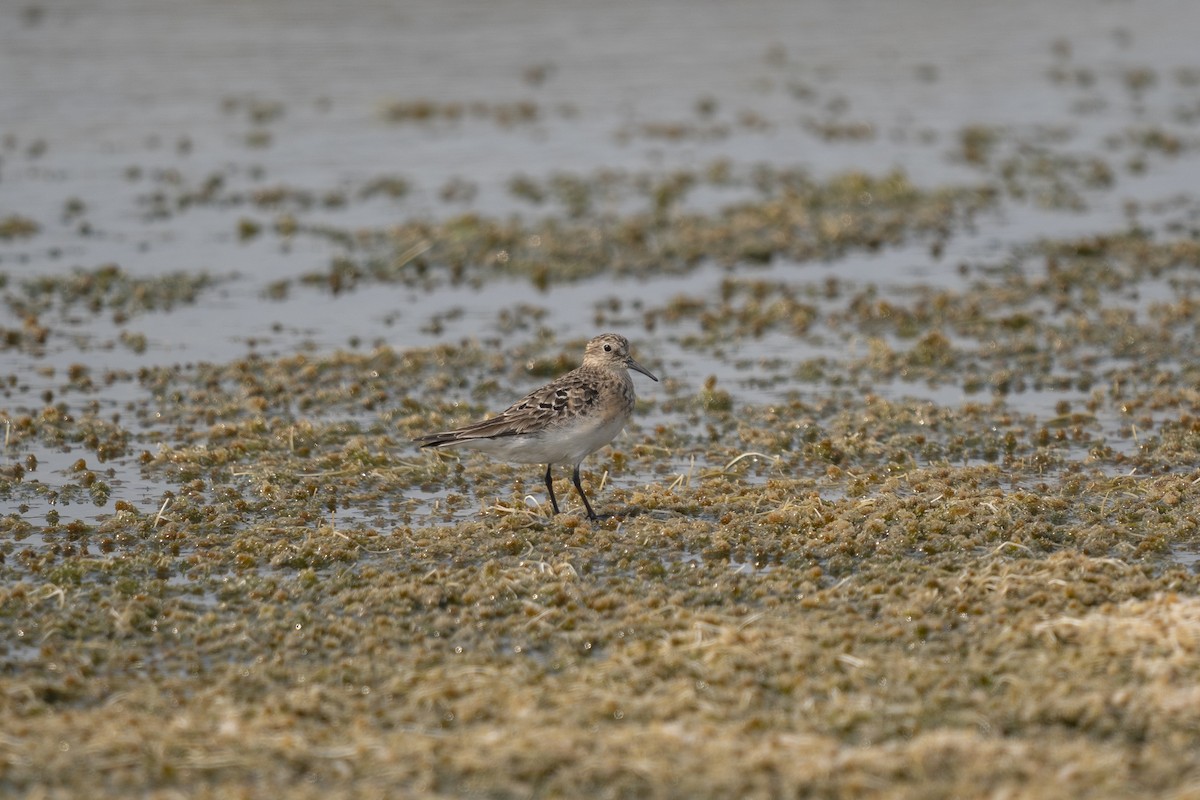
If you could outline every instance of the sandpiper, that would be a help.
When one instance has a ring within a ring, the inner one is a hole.
[[[552,467],[556,464],[573,464],[572,479],[591,521],[597,518],[580,483],[580,464],[585,457],[610,443],[623,428],[630,417],[635,403],[634,386],[628,370],[633,369],[657,382],[658,378],[630,357],[627,338],[607,332],[588,341],[581,366],[532,392],[497,415],[456,429],[419,437],[413,440],[423,448],[468,447],[511,462],[546,464],[545,482],[554,514],[559,512],[552,481]]]

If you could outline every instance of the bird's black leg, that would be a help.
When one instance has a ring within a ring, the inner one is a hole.
[[[559,508],[557,504],[552,482],[552,464],[547,464],[545,476],[545,483],[553,510],[555,514],[559,513]]]
[[[576,463],[573,473],[573,482],[585,506],[589,520],[596,521],[598,518],[592,509],[581,485],[580,476],[580,465]]]

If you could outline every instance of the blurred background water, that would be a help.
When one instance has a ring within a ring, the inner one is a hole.
[[[1200,5],[1182,0],[967,3],[927,0],[874,4],[834,1],[556,3],[552,2],[352,3],[112,0],[84,3],[29,0],[0,10],[0,217],[32,220],[36,234],[0,237],[0,268],[10,300],[31,279],[116,264],[129,275],[208,274],[219,282],[190,302],[129,318],[68,307],[38,321],[51,329],[44,348],[0,350],[8,414],[36,413],[62,384],[62,372],[77,362],[101,371],[339,348],[378,341],[400,349],[467,337],[495,337],[502,328],[497,311],[531,303],[566,338],[591,336],[594,311],[611,297],[661,301],[679,293],[710,296],[728,272],[712,266],[682,276],[604,277],[539,289],[518,278],[424,290],[398,284],[340,293],[300,290],[273,298],[271,286],[326,267],[339,248],[325,239],[240,235],[246,219],[269,226],[273,217],[243,202],[173,207],[176,193],[214,181],[231,194],[282,185],[315,198],[299,214],[306,224],[370,230],[411,219],[443,219],[465,213],[538,216],[511,191],[513,178],[700,170],[722,158],[737,167],[798,168],[821,178],[852,170],[875,175],[901,169],[919,187],[986,182],[960,154],[965,128],[994,126],[1060,144],[1073,153],[1113,153],[1112,140],[1139,126],[1183,131],[1183,154],[1121,175],[1115,186],[1088,192],[1086,208],[1049,208],[1007,198],[977,226],[955,232],[937,258],[922,243],[853,253],[816,269],[850,280],[879,283],[886,291],[962,281],[960,264],[1010,260],[1014,249],[1038,239],[1111,231],[1129,225],[1131,203],[1146,230],[1195,225],[1200,164],[1194,153]],[[630,329],[640,359],[671,376],[697,384],[709,373],[734,377],[733,388],[756,400],[763,396],[730,369],[661,337]],[[770,340],[730,344],[729,361],[751,354],[799,356],[804,343]],[[116,411],[142,390],[121,382],[76,402]],[[397,176],[408,189],[402,195],[362,197],[360,189],[381,176]],[[905,387],[940,402],[958,402],[960,387]],[[1049,413],[1057,398],[1030,393],[1016,405]],[[686,202],[714,209],[731,198],[698,190]],[[777,263],[756,274],[789,276],[793,265]],[[21,326],[9,301],[5,328]]]

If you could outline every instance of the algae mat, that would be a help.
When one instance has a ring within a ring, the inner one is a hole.
[[[838,3],[611,4],[552,12],[533,4],[460,3],[416,12],[390,4],[261,3],[242,8],[116,0],[74,10],[37,2],[6,12],[0,42],[0,388],[0,791],[27,797],[1116,797],[1200,795],[1200,393],[1200,197],[1200,76],[1192,5],[1164,1],[1127,7],[1074,2],[963,10],[921,0],[863,16]],[[418,452],[411,437],[471,420],[576,365],[584,341],[605,329],[623,333],[662,384],[644,385],[628,432],[584,464],[587,491],[606,519],[591,525],[562,481],[563,515],[549,516],[539,468]]]

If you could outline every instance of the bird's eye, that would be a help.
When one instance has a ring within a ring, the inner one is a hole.
[[[607,352],[611,352],[612,348],[612,346],[608,344],[604,344],[604,351]]]

